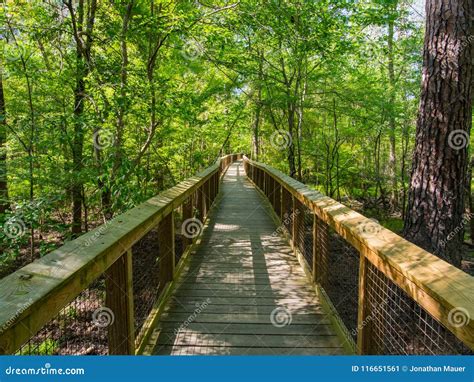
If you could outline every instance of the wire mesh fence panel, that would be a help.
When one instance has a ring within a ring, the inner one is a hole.
[[[313,268],[313,222],[314,216],[311,210],[303,204],[298,200],[294,202],[296,206],[294,215],[294,219],[296,226],[296,241],[295,243],[300,253],[302,254],[311,271]]]
[[[47,324],[37,333],[32,333],[32,337],[20,348],[16,354],[21,355],[108,355],[107,328],[114,316],[105,306],[105,282],[103,276],[83,291],[70,303],[61,310],[56,317]]]
[[[474,353],[416,302],[412,299],[399,287],[388,278],[372,264],[366,260],[366,317],[363,323],[366,327],[366,332],[368,337],[366,353],[371,354],[387,354],[402,355],[415,354],[419,355],[442,354],[472,354]],[[462,319],[467,324],[468,317],[463,315],[463,310],[458,310],[460,324],[463,324]]]
[[[133,283],[134,305],[135,334],[138,339],[141,328],[149,315],[158,296],[159,277],[158,268],[159,264],[158,259],[159,254],[158,237],[158,228],[154,228],[133,246],[132,252],[133,254]]]
[[[333,305],[348,332],[355,341],[357,334],[358,292],[359,256],[358,251],[348,243],[329,226],[317,218],[316,223],[317,248],[316,253],[316,280],[321,286]]]

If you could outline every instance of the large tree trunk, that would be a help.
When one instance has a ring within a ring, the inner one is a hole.
[[[7,166],[7,159],[6,140],[7,136],[6,131],[6,114],[5,101],[3,89],[3,85],[2,68],[0,68],[0,218],[4,219],[3,218],[4,214],[9,207],[8,198]],[[2,221],[0,219],[0,224]]]
[[[461,262],[461,246],[463,239],[464,190],[467,164],[467,148],[472,120],[472,111],[473,45],[472,41],[474,10],[471,0],[427,0],[426,11],[427,15],[421,97],[417,125],[416,139],[404,233],[407,238],[413,242],[458,266]]]

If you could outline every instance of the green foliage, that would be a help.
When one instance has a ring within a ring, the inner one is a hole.
[[[25,233],[12,239],[2,233],[1,244],[10,255],[18,253],[31,241],[31,228],[36,234],[36,250],[41,256],[59,242],[69,239],[73,185],[81,185],[83,230],[128,209],[213,163],[219,155],[231,152],[253,153],[252,136],[257,135],[260,159],[289,173],[291,165],[290,153],[294,154],[295,176],[334,197],[355,198],[366,202],[388,194],[390,119],[395,121],[397,172],[400,193],[407,180],[409,147],[413,139],[420,70],[421,26],[413,22],[408,2],[331,0],[315,1],[244,0],[233,4],[226,1],[212,2],[212,6],[189,1],[160,0],[152,2],[134,2],[128,29],[123,31],[128,2],[99,2],[94,20],[89,61],[77,57],[86,40],[85,32],[77,43],[71,11],[61,2],[4,3],[3,35],[6,41],[2,60],[6,110],[8,189],[10,208],[2,220],[22,219]],[[395,25],[393,62],[397,81],[390,82],[387,68],[389,59],[387,26],[390,21]],[[79,113],[75,107],[75,93],[81,72],[84,76],[83,111]],[[289,135],[289,144],[275,144]],[[258,117],[258,132],[252,129]],[[111,205],[103,204],[108,195]]]

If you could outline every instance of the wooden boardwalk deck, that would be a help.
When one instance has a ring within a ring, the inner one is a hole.
[[[203,235],[201,243],[182,274],[164,312],[160,317],[148,346],[148,354],[196,355],[265,354],[269,355],[282,354],[344,354],[342,342],[336,335],[309,282],[284,238],[274,234],[277,228],[270,214],[270,208],[245,175],[242,163],[237,161],[229,169],[224,177],[220,197],[210,215],[209,224]]]

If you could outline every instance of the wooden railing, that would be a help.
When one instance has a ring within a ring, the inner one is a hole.
[[[221,158],[213,165],[198,175],[190,178],[106,223],[0,280],[0,354],[105,354],[134,354],[143,347],[151,325],[180,268],[182,261],[191,251],[213,202],[218,194],[220,178],[230,163],[241,158],[241,154],[232,154]],[[135,258],[131,248],[147,236],[151,241],[147,245],[157,252],[146,258]],[[135,264],[140,264],[145,273],[149,270],[147,278],[133,280]],[[106,350],[98,351],[89,348],[105,342]],[[182,230],[188,230],[187,234],[175,230],[178,221]],[[140,288],[140,304],[133,303]],[[95,336],[91,342],[85,343],[87,336]],[[133,315],[138,312],[141,316],[140,321]],[[180,239],[178,251],[176,245],[178,235]]]
[[[314,282],[320,297],[331,311],[333,321],[347,340],[347,347],[360,354],[471,354],[474,347],[474,278],[435,256],[416,246],[371,220],[330,198],[285,175],[272,167],[244,158],[244,163],[247,174],[268,199],[281,225],[281,231],[286,233],[303,267]]]

